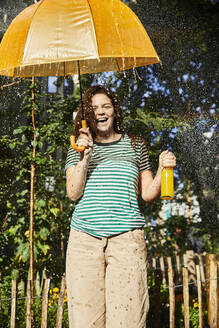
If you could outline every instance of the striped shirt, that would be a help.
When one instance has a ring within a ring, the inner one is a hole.
[[[141,138],[132,147],[130,137],[125,134],[119,140],[109,143],[102,143],[94,142],[93,154],[88,167],[86,185],[82,196],[77,202],[71,220],[71,227],[77,230],[83,231],[97,237],[107,237],[137,228],[145,226],[145,220],[139,209],[138,202],[138,186],[139,172],[150,169],[149,157],[145,143]],[[77,164],[81,155],[70,147],[67,156],[65,170],[69,167]]]

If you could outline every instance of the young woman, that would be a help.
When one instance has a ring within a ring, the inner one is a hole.
[[[122,133],[120,127],[122,119],[119,102],[115,94],[101,86],[93,86],[87,90],[83,100],[85,115],[89,128],[85,129],[79,129],[81,118],[81,107],[79,107],[75,124],[75,133],[78,138],[77,145],[86,147],[84,153],[77,153],[70,147],[66,162],[67,196],[76,203],[71,222],[71,230],[68,244],[66,268],[69,320],[70,328],[141,328],[145,327],[146,317],[149,305],[147,285],[146,262],[146,248],[144,232],[145,220],[139,209],[137,199],[139,190],[143,200],[150,203],[160,195],[161,171],[163,167],[174,167],[176,163],[174,154],[168,151],[162,152],[159,157],[159,166],[155,178],[153,178],[146,145],[142,138],[131,138],[127,135]]]

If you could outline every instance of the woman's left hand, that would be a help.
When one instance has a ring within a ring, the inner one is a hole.
[[[166,167],[172,167],[172,168],[176,166],[176,158],[174,154],[168,150],[167,150],[165,151],[164,151],[160,154],[159,159],[159,167],[161,170]]]

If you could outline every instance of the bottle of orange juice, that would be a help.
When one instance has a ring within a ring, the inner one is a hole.
[[[169,167],[165,167],[161,172],[161,199],[170,200],[172,200],[174,197],[174,181],[173,168]]]

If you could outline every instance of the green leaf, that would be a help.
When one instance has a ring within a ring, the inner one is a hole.
[[[37,143],[39,144],[38,145],[41,150],[43,147],[43,143],[41,141]]]
[[[50,210],[54,216],[57,216],[60,211],[60,209],[58,208],[50,208]]]
[[[22,197],[23,196],[27,194],[28,192],[29,194],[29,190],[26,189],[24,190],[20,193]]]
[[[18,278],[19,276],[19,270],[17,269],[12,269],[11,275],[11,279],[14,280]]]
[[[50,246],[46,244],[41,244],[38,240],[37,244],[38,248],[44,253],[45,256],[47,254],[49,249],[50,249]]]
[[[20,254],[23,261],[23,262],[27,262],[27,261],[29,258],[29,243],[25,243],[24,247],[23,248],[22,254]]]
[[[147,118],[147,117],[143,112],[143,111],[138,108],[137,107],[137,111],[136,111],[138,116],[144,120],[148,119]]]
[[[46,201],[42,199],[36,201],[36,205],[41,208],[42,208],[46,206]]]
[[[10,142],[9,147],[12,151],[16,146],[16,143],[14,142],[15,143],[11,143]]]
[[[13,131],[13,135],[16,135],[22,133],[22,129],[20,128],[18,128]]]
[[[46,240],[50,232],[46,227],[42,227],[44,228],[41,228],[39,234],[41,238],[41,239]]]
[[[24,143],[28,141],[25,135],[22,135],[22,142]]]
[[[8,231],[9,231],[9,232],[12,236],[16,235],[17,232],[20,227],[20,225],[14,225],[16,226],[11,226]]]
[[[37,146],[37,141],[32,141],[31,144],[34,148],[35,147]]]

